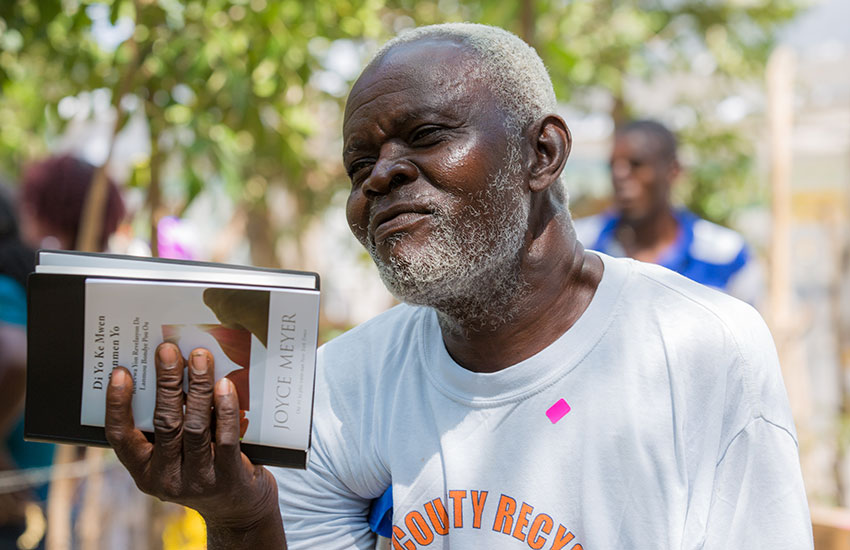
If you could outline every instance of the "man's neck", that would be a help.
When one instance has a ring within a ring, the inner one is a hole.
[[[641,261],[656,262],[663,254],[677,239],[679,231],[679,224],[671,206],[657,213],[639,220],[629,220],[622,218],[618,223],[615,233],[616,238],[628,256]]]
[[[474,372],[496,372],[530,357],[549,346],[569,329],[587,308],[601,279],[603,269],[601,260],[597,255],[586,252],[576,239],[568,216],[550,219],[545,229],[526,248],[521,263],[523,289],[499,311],[490,311],[487,318],[459,318],[446,313],[438,313],[444,342],[449,353],[462,366]]]

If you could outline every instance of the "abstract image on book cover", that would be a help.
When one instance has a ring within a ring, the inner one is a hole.
[[[203,293],[204,303],[215,315],[221,323],[177,324],[162,324],[161,328],[163,341],[176,344],[184,355],[184,364],[188,365],[188,355],[193,349],[201,347],[208,349],[214,358],[216,380],[226,377],[233,383],[237,391],[240,411],[240,437],[244,437],[249,425],[248,413],[251,409],[251,393],[250,376],[252,341],[266,347],[268,328],[269,293],[255,290],[208,288]]]

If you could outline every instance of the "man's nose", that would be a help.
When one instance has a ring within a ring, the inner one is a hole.
[[[394,188],[415,181],[419,175],[419,171],[415,164],[391,150],[387,151],[382,151],[369,176],[363,184],[363,189],[366,194],[387,194]]]

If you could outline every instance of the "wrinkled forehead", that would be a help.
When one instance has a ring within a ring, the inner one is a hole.
[[[348,121],[359,108],[372,102],[379,97],[390,97],[394,94],[409,101],[410,97],[402,92],[416,90],[418,101],[452,101],[475,93],[482,83],[473,70],[475,55],[467,46],[448,38],[426,38],[394,46],[382,56],[370,63],[354,84],[346,102],[344,121]]]

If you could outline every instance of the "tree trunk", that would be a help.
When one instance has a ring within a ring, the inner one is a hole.
[[[98,167],[95,173],[85,201],[81,216],[81,223],[75,248],[80,251],[91,252],[101,251],[101,238],[103,231],[103,221],[109,190],[106,172],[106,164]]]
[[[255,202],[248,207],[248,215],[246,231],[250,244],[252,264],[259,267],[279,267],[280,263],[276,251],[276,240],[267,205],[264,201],[260,200]]]
[[[161,193],[161,179],[162,153],[158,145],[159,133],[152,125],[151,130],[150,141],[151,153],[149,165],[150,175],[148,191],[146,202],[149,213],[150,248],[152,257],[159,257],[158,230],[158,224],[162,216]],[[148,119],[153,121],[154,117],[150,115],[150,110],[158,108],[150,101],[145,100],[145,109],[149,114]]]
[[[132,47],[133,57],[117,86],[112,91],[111,103],[116,115],[110,138],[107,156],[102,165],[96,170],[83,207],[80,228],[75,246],[77,250],[90,252],[99,251],[101,238],[103,230],[103,220],[108,194],[108,180],[106,169],[113,154],[116,136],[128,119],[127,113],[122,113],[120,106],[121,99],[131,91],[136,72],[144,57],[134,40],[130,39],[129,43]]]
[[[117,115],[112,130],[106,160],[95,172],[81,214],[80,228],[75,248],[80,251],[100,251],[100,243],[102,239],[104,213],[108,196],[108,179],[106,170],[113,153],[116,136],[128,119],[127,113],[122,113],[120,106],[121,99],[131,91],[138,70],[151,47],[142,52],[132,37],[128,41],[133,53],[131,61],[118,84],[112,91],[112,107]],[[47,505],[47,535],[46,546],[48,550],[64,550],[71,547],[73,533],[71,523],[71,514],[77,482],[76,478],[65,478],[51,481]],[[55,465],[69,464],[76,458],[77,447],[58,444],[54,461]],[[99,483],[98,479],[90,479],[90,482]],[[103,475],[98,471],[93,477]],[[92,514],[97,515],[96,509]]]
[[[802,339],[804,329],[799,321],[799,314],[795,315],[798,305],[793,303],[793,285],[791,269],[791,232],[792,220],[791,197],[791,169],[792,151],[794,80],[795,64],[793,52],[782,46],[771,54],[767,69],[768,113],[772,228],[770,246],[769,286],[767,316],[774,337],[792,412],[797,425],[801,449],[807,448],[810,439],[811,397],[810,385]],[[804,452],[801,458],[805,477],[808,461]]]
[[[531,46],[536,48],[535,39],[535,11],[534,0],[521,0],[520,9],[521,13],[520,14],[521,30],[520,32],[521,38]]]

